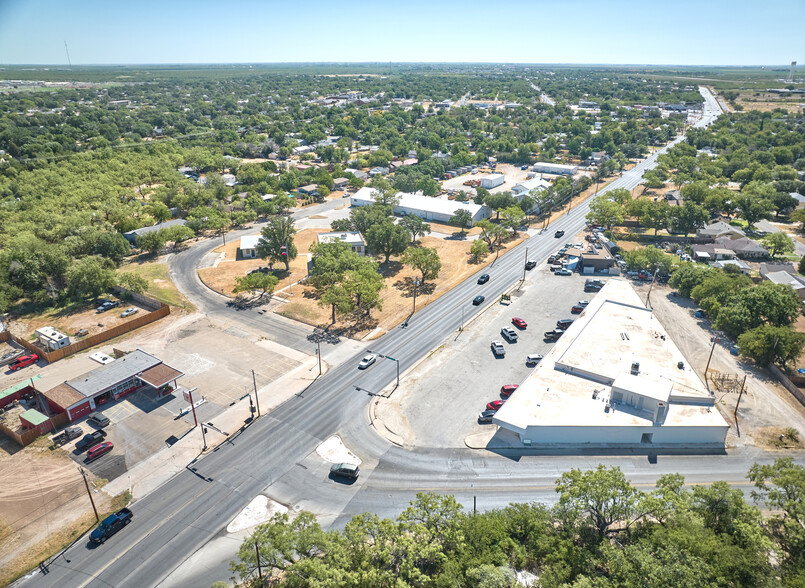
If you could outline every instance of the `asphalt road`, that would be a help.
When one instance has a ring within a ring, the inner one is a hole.
[[[79,587],[88,586],[142,587],[164,585],[163,581],[210,540],[225,535],[225,527],[256,494],[263,493],[286,505],[319,513],[338,527],[355,514],[371,510],[381,516],[396,516],[418,491],[452,492],[468,507],[476,495],[480,509],[501,507],[512,501],[555,501],[554,484],[560,474],[572,467],[592,468],[602,461],[621,467],[634,483],[648,486],[666,472],[679,472],[692,484],[724,479],[746,489],[745,473],[753,462],[771,463],[775,456],[745,448],[725,456],[660,456],[653,464],[644,456],[556,456],[517,452],[497,454],[466,449],[435,449],[407,451],[385,442],[368,427],[367,405],[372,393],[383,389],[396,378],[394,361],[381,361],[369,370],[357,371],[358,353],[294,397],[133,505],[134,522],[101,546],[92,549],[83,538],[49,563],[47,575],[39,572],[18,583],[29,586]],[[469,304],[477,288],[474,276],[419,312],[407,324],[382,336],[371,349],[398,359],[403,371],[458,328],[463,307],[465,320],[481,309]],[[309,328],[274,316],[233,310],[196,280],[195,268],[206,253],[217,245],[217,241],[201,244],[175,256],[170,269],[179,287],[202,311],[219,318],[265,328],[268,337],[310,353]],[[582,229],[588,206],[585,202],[552,224],[542,235],[536,234],[485,270],[493,276],[485,290],[489,302],[521,278],[526,246],[529,257],[544,259],[557,245],[552,233],[559,228],[571,235]],[[336,432],[363,461],[361,478],[351,486],[328,480],[328,466],[315,453],[315,447]],[[215,563],[208,562],[202,575],[185,574],[183,585],[208,585],[216,580],[229,578],[225,565],[238,546],[234,538],[231,551]],[[654,165],[652,156],[602,190],[636,187],[643,172]]]

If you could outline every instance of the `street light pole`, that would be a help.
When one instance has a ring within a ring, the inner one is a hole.
[[[414,283],[414,290],[413,303],[413,307],[412,314],[415,313],[415,305],[416,301],[417,289],[420,284],[420,280],[415,278]]]
[[[322,374],[322,370],[321,355],[320,341],[317,341],[317,354],[318,358],[319,376],[323,375]]]
[[[254,393],[256,402],[257,412],[257,416],[260,417],[261,415],[259,404],[259,399],[256,384],[256,378],[254,370],[251,370],[253,378]]]
[[[525,259],[523,269],[523,276],[522,280],[525,281],[526,277],[526,265],[528,261],[528,247],[526,247],[525,250]]]

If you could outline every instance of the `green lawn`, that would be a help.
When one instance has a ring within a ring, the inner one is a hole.
[[[132,272],[142,277],[148,281],[148,287],[146,293],[150,296],[162,302],[171,306],[183,308],[190,311],[196,310],[195,308],[178,290],[170,278],[167,263],[149,262],[150,263],[134,264],[126,266],[120,269],[125,272]]]

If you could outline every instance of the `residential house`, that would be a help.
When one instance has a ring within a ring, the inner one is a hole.
[[[724,269],[729,266],[738,268],[740,272],[746,275],[750,274],[752,270],[748,264],[740,260],[736,259],[726,259],[724,260],[716,261],[710,265],[715,268]]]
[[[357,169],[352,168],[348,168],[343,171],[346,173],[352,174],[355,177],[363,181],[369,180],[369,176],[367,173]]]
[[[156,231],[178,225],[185,226],[187,225],[187,221],[183,219],[174,219],[166,222],[156,224],[148,227],[144,227],[123,233],[123,236],[133,245],[135,245],[137,237]]]
[[[684,199],[679,190],[670,190],[665,194],[665,198],[667,202],[670,206],[680,206],[684,203]]]
[[[257,247],[262,235],[249,235],[241,237],[238,249],[238,257],[241,259],[254,259],[258,258]]]
[[[317,239],[318,243],[333,242],[342,242],[346,243],[351,247],[351,251],[355,252],[362,256],[366,255],[366,244],[364,239],[360,232],[354,231],[348,232],[339,232],[321,233],[317,235]]]
[[[349,182],[349,178],[345,178],[335,178],[333,181],[333,190],[338,191],[346,190],[348,186]]]
[[[389,173],[389,167],[379,166],[370,169],[368,173],[370,177],[374,177],[378,175],[384,176]]]
[[[696,240],[708,242],[712,242],[721,237],[728,237],[732,238],[745,237],[744,231],[738,227],[733,226],[721,221],[717,221],[697,230],[696,235]]]
[[[801,300],[805,300],[805,282],[798,277],[786,271],[774,271],[766,274],[764,278],[775,284],[788,284],[796,291],[800,299]]]
[[[463,209],[469,211],[473,223],[491,216],[491,211],[487,206],[466,202],[458,202],[414,194],[398,192],[399,202],[394,208],[394,213],[400,215],[415,215],[427,220],[446,224],[458,209]],[[375,203],[376,189],[369,187],[363,187],[351,197],[351,206],[363,206]]]
[[[314,184],[310,184],[308,185],[302,186],[297,189],[298,193],[310,196],[314,196],[318,194],[318,186]]]
[[[743,258],[758,259],[766,258],[770,255],[767,249],[753,240],[746,237],[733,238],[725,237],[720,237],[715,240],[715,245],[722,248],[732,250],[736,256]]]

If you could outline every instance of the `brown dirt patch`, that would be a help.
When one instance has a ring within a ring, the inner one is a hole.
[[[431,226],[431,231],[435,232],[449,235],[455,233],[459,233],[460,229],[454,226],[445,224],[437,223],[431,221],[427,223]],[[480,233],[481,229],[477,227],[473,227],[465,229],[465,235],[476,235]]]
[[[232,291],[235,286],[236,279],[245,275],[251,271],[260,267],[267,267],[268,263],[261,259],[250,259],[240,260],[236,258],[240,240],[236,238],[213,250],[216,253],[224,253],[224,259],[215,267],[201,269],[198,273],[203,282],[209,287],[228,296],[234,295]],[[307,276],[307,255],[310,251],[311,245],[316,242],[317,234],[327,232],[327,229],[305,229],[296,234],[294,240],[298,250],[298,255],[290,264],[290,272],[286,272],[282,263],[274,264],[275,274],[280,280],[277,289],[277,294],[282,295],[280,291],[288,288],[289,282],[293,283]]]
[[[800,105],[803,101],[801,96],[793,95],[780,95],[764,92],[753,92],[741,92],[735,102],[743,107],[744,110],[755,110],[765,112],[769,112],[779,108],[783,109],[790,112],[797,112],[803,109]]]
[[[796,450],[803,448],[802,433],[798,431],[796,436],[790,435],[790,430],[780,427],[769,426],[760,428],[752,433],[757,445],[768,449],[789,450]]]
[[[388,267],[380,269],[386,273],[386,288],[381,292],[382,310],[374,310],[370,319],[357,321],[352,317],[338,317],[337,324],[329,328],[359,339],[377,327],[385,331],[398,324],[410,314],[413,306],[413,278],[420,276],[417,272],[392,260]],[[422,246],[437,248],[442,264],[442,269],[437,279],[418,289],[416,302],[418,310],[432,302],[493,260],[495,255],[490,255],[480,264],[471,264],[469,253],[471,241],[459,241],[445,240],[427,236],[419,240]],[[278,313],[321,328],[330,327],[331,309],[320,306],[314,290],[308,286],[294,287],[294,295],[291,301],[277,309]],[[516,239],[507,243],[501,254],[523,241],[523,233]]]
[[[624,251],[631,251],[640,248],[641,246],[640,244],[634,241],[617,241],[617,245]]]
[[[0,585],[4,585],[67,544],[95,522],[82,478],[72,460],[58,451],[51,453],[49,441],[45,438],[11,455],[0,452],[0,477],[3,481],[0,491],[0,527],[5,535],[0,541]],[[94,494],[99,513],[110,510],[110,499],[106,494],[99,492]]]

